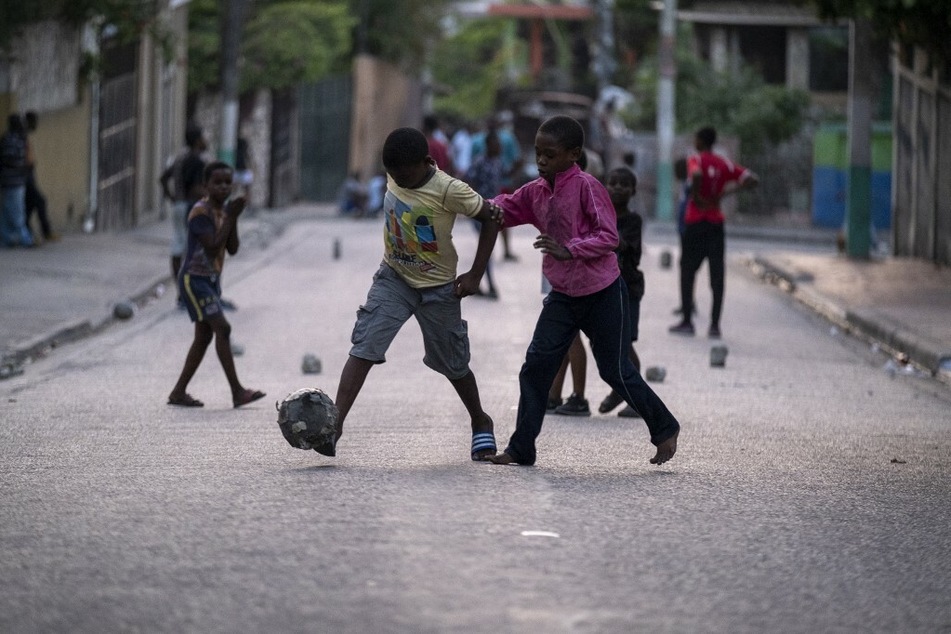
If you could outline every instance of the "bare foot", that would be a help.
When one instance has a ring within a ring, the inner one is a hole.
[[[679,435],[679,429],[676,433],[656,447],[657,449],[655,456],[650,459],[650,463],[658,465],[662,464],[670,460],[676,452],[677,444],[677,439]]]
[[[508,454],[503,452],[503,453],[497,455],[487,456],[484,460],[500,465],[507,465],[516,464],[514,458]]]

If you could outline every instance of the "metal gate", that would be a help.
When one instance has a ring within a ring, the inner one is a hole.
[[[134,227],[136,223],[135,196],[137,119],[136,111],[136,45],[103,46],[104,69],[100,92],[98,162],[98,199],[97,230],[124,229]]]
[[[326,79],[314,84],[305,85],[300,88],[300,137],[301,141],[300,188],[302,198],[317,201],[334,201],[340,187],[346,178],[349,161],[349,144],[351,116],[352,83],[350,74]]]
[[[269,205],[274,208],[286,206],[298,197],[297,143],[296,110],[297,106],[294,91],[281,91],[273,93],[271,131],[271,171]]]

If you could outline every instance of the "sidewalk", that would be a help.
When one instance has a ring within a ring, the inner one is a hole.
[[[56,347],[100,331],[116,321],[113,311],[118,302],[130,302],[138,308],[167,292],[174,292],[169,265],[168,247],[170,232],[167,220],[120,233],[65,235],[61,241],[33,249],[0,249],[0,269],[4,278],[0,288],[0,380],[23,371],[24,365],[53,351]],[[787,289],[794,297],[841,328],[877,343],[880,347],[951,384],[951,270],[922,261],[887,257],[881,260],[855,261],[837,254],[830,239],[828,254],[802,253],[793,249],[750,258],[746,264],[758,275]],[[242,249],[264,248],[289,222],[335,217],[333,204],[303,204],[280,210],[262,210],[242,218]],[[820,232],[777,228],[729,227],[728,235],[788,243],[824,241],[828,236]]]
[[[20,373],[30,361],[45,356],[57,347],[103,330],[119,319],[114,314],[116,303],[126,303],[137,309],[167,292],[175,292],[170,266],[169,246],[171,231],[167,219],[130,230],[112,233],[71,234],[37,248],[0,249],[0,316],[0,380]],[[278,210],[256,210],[245,213],[240,224],[242,250],[264,248],[289,222],[302,219],[328,217],[336,213],[334,204],[309,204]]]
[[[799,301],[841,328],[880,346],[901,361],[907,361],[951,385],[951,268],[941,268],[922,260],[888,257],[863,261],[854,260],[830,250],[830,254],[809,254],[790,251],[751,258],[746,264],[763,278],[787,290]]]

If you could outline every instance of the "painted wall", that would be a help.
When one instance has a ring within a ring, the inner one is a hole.
[[[54,230],[60,233],[80,231],[89,203],[90,154],[89,126],[90,112],[88,94],[77,106],[39,114],[37,130],[31,137],[36,163],[36,175],[39,188],[46,196],[50,221]]]

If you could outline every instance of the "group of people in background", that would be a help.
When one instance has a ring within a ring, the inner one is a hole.
[[[432,117],[425,118],[422,129],[400,128],[389,134],[382,151],[386,188],[381,195],[384,221],[384,260],[375,276],[350,338],[353,344],[341,375],[335,400],[338,411],[337,435],[328,455],[333,455],[345,421],[372,367],[385,361],[385,354],[402,325],[413,316],[422,327],[426,365],[448,378],[468,411],[472,432],[471,459],[528,466],[536,462],[536,440],[546,413],[591,414],[582,393],[586,363],[581,333],[587,337],[600,375],[610,389],[598,408],[604,414],[626,403],[620,415],[643,418],[657,451],[650,463],[663,464],[675,455],[681,424],[642,378],[636,349],[644,276],[640,269],[643,220],[630,206],[637,189],[637,177],[627,165],[610,168],[603,180],[589,173],[583,126],[573,118],[557,114],[541,123],[535,138],[535,161],[539,176],[516,187],[514,177],[522,159],[503,118],[493,118],[482,132],[463,127],[449,140]],[[238,250],[237,220],[246,205],[242,196],[232,197],[235,172],[227,163],[202,164],[204,141],[199,130],[191,130],[186,151],[162,176],[163,190],[185,210],[185,257],[176,263],[179,288],[196,329],[180,378],[167,399],[170,405],[197,407],[204,405],[185,390],[212,340],[229,383],[235,408],[260,399],[265,393],[245,387],[238,381],[229,345],[230,326],[222,314],[220,278],[224,256]],[[504,228],[528,224],[540,231],[532,246],[541,252],[544,301],[519,377],[520,394],[515,430],[501,454],[495,444],[494,421],[482,407],[477,382],[469,366],[469,344],[458,300],[471,295],[498,296],[490,265],[492,249]],[[719,339],[723,292],[724,251],[722,197],[757,184],[754,173],[712,152],[717,133],[704,127],[695,134],[696,153],[678,166],[682,189],[681,322],[670,329],[673,334],[693,335],[693,285],[698,266],[707,259],[714,298],[708,336]],[[471,269],[459,276],[451,229],[458,214],[473,220],[480,235]],[[573,395],[563,404],[559,392],[574,349],[584,361]],[[490,290],[480,288],[485,275]]]
[[[753,172],[713,152],[717,132],[707,127],[696,131],[695,153],[677,160],[674,173],[680,185],[678,204],[678,230],[681,240],[679,288],[682,303],[674,312],[682,319],[669,329],[672,334],[689,336],[695,333],[693,322],[697,312],[694,296],[695,276],[705,260],[708,264],[713,301],[707,335],[715,340],[722,336],[720,325],[725,284],[725,259],[724,219],[719,200],[728,195],[755,186],[759,180]],[[486,199],[512,192],[524,179],[519,177],[524,161],[512,128],[512,113],[503,111],[488,118],[482,126],[467,121],[448,134],[434,115],[424,117],[421,130],[426,138],[429,156],[440,170],[465,182]],[[577,162],[580,168],[605,182],[618,212],[621,245],[618,252],[630,296],[640,298],[644,291],[643,275],[639,269],[642,219],[632,203],[637,187],[633,152],[623,154],[623,165],[605,166],[598,154],[583,146]],[[587,353],[580,333],[572,343],[551,386],[546,411],[554,414],[589,417],[591,409],[584,393],[587,364]],[[345,185],[342,208],[347,213],[356,208],[369,210],[369,215],[379,214],[386,185],[385,173],[380,173],[371,189],[377,192],[374,205],[365,205],[369,189],[360,184],[357,173],[350,175]],[[490,259],[485,274],[487,289],[480,288],[475,295],[497,300],[499,293]],[[601,413],[611,412],[623,401],[613,392],[602,400],[598,408]],[[517,260],[509,245],[504,227],[501,232],[504,260]],[[566,399],[562,399],[562,388],[570,369],[573,390]],[[626,406],[617,415],[636,418],[640,415],[634,407]],[[629,357],[639,370],[640,363],[632,345]],[[543,277],[543,292],[551,290]],[[480,230],[481,222],[473,220],[474,229]],[[636,341],[636,323],[632,331]]]
[[[484,123],[464,122],[448,133],[435,115],[428,115],[423,118],[421,130],[426,138],[431,158],[440,170],[469,184],[487,196],[514,191],[515,186],[521,184],[520,171],[524,163],[521,150],[513,130],[513,114],[509,111],[502,111],[487,118]],[[342,215],[358,218],[375,217],[381,212],[386,188],[386,172],[381,169],[364,184],[358,172],[349,173],[341,187],[338,198],[338,208]],[[510,247],[507,232],[502,231],[503,260],[518,261]],[[489,270],[489,290],[479,294],[489,298],[497,298]],[[488,156],[492,144],[493,156]],[[498,153],[493,147],[498,142]],[[498,176],[493,176],[494,172],[501,172]]]
[[[52,228],[47,211],[47,201],[37,184],[35,155],[30,139],[38,124],[38,115],[30,110],[22,117],[17,113],[9,115],[5,133],[0,138],[0,189],[2,193],[2,216],[0,220],[0,242],[5,247],[34,247],[46,242],[56,241],[60,238]],[[36,216],[39,226],[37,231],[33,226],[32,219]]]

